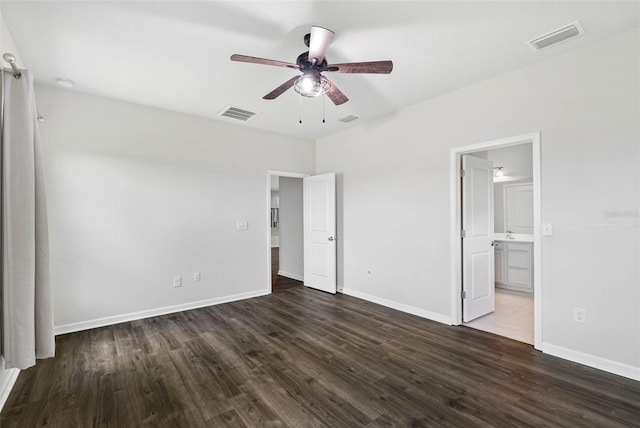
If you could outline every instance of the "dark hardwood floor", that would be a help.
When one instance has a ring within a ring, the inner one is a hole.
[[[1,427],[207,427],[284,426],[295,427],[422,426],[473,427],[478,426],[637,427],[640,423],[640,383],[539,353],[528,345],[465,327],[449,327],[340,294],[331,295],[301,287],[293,287],[262,297],[64,335],[57,337],[57,356],[21,373],[0,416]]]
[[[271,256],[272,264],[271,268],[272,274],[272,292],[276,292],[287,289],[295,287],[302,287],[303,283],[299,281],[293,279],[278,275],[279,269],[279,247],[271,247]]]

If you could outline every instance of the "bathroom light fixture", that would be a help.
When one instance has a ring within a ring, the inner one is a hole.
[[[294,86],[295,91],[301,95],[307,97],[317,97],[326,94],[331,87],[331,83],[323,76],[319,73],[315,73],[305,73],[295,81]]]
[[[504,176],[503,167],[494,167],[494,177],[502,177]]]

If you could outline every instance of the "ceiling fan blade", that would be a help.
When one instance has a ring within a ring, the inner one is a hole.
[[[263,97],[263,99],[270,100],[272,100],[276,98],[292,87],[297,79],[300,77],[298,76],[294,76],[294,77],[290,79],[269,93]]]
[[[334,38],[335,33],[333,31],[317,26],[312,26],[310,34],[309,52],[308,55],[309,61],[317,60],[316,64],[321,64],[324,59],[326,50]]]
[[[328,90],[326,94],[333,103],[337,106],[345,103],[349,100],[343,92],[332,82],[331,81],[331,86],[329,90]]]
[[[358,62],[338,64],[332,64],[326,69],[329,71],[336,71],[342,73],[360,73],[383,74],[390,74],[393,68],[393,61],[374,61],[372,62]]]
[[[295,69],[299,69],[299,66],[297,64],[289,63],[281,61],[260,58],[243,55],[235,54],[230,57],[232,61],[252,63],[283,67],[291,68]]]

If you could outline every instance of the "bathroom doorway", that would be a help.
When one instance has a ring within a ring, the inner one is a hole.
[[[455,218],[452,234],[453,263],[452,272],[452,291],[454,295],[454,318],[459,324],[500,335],[531,344],[538,348],[541,342],[540,296],[541,292],[539,237],[540,233],[539,162],[539,134],[530,134],[452,150],[452,170],[456,170],[452,191],[452,212]],[[480,223],[468,221],[475,214],[468,208],[479,198],[491,202],[491,206],[480,207]],[[466,180],[470,183],[484,180],[471,197],[465,188]],[[468,165],[469,171],[462,171],[463,165]],[[482,222],[489,226],[476,228]]]

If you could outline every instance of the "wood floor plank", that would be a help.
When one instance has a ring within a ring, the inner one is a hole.
[[[344,295],[331,295],[302,287],[299,282],[279,279],[272,295],[59,336],[56,357],[22,372],[0,415],[1,427],[211,427],[391,427],[395,426],[464,427],[636,427],[640,425],[640,383],[537,352],[531,346],[473,329],[446,326]]]
[[[254,395],[247,391],[232,398],[231,401],[239,415],[247,426],[254,427],[276,427],[281,428],[287,426],[271,408]]]

